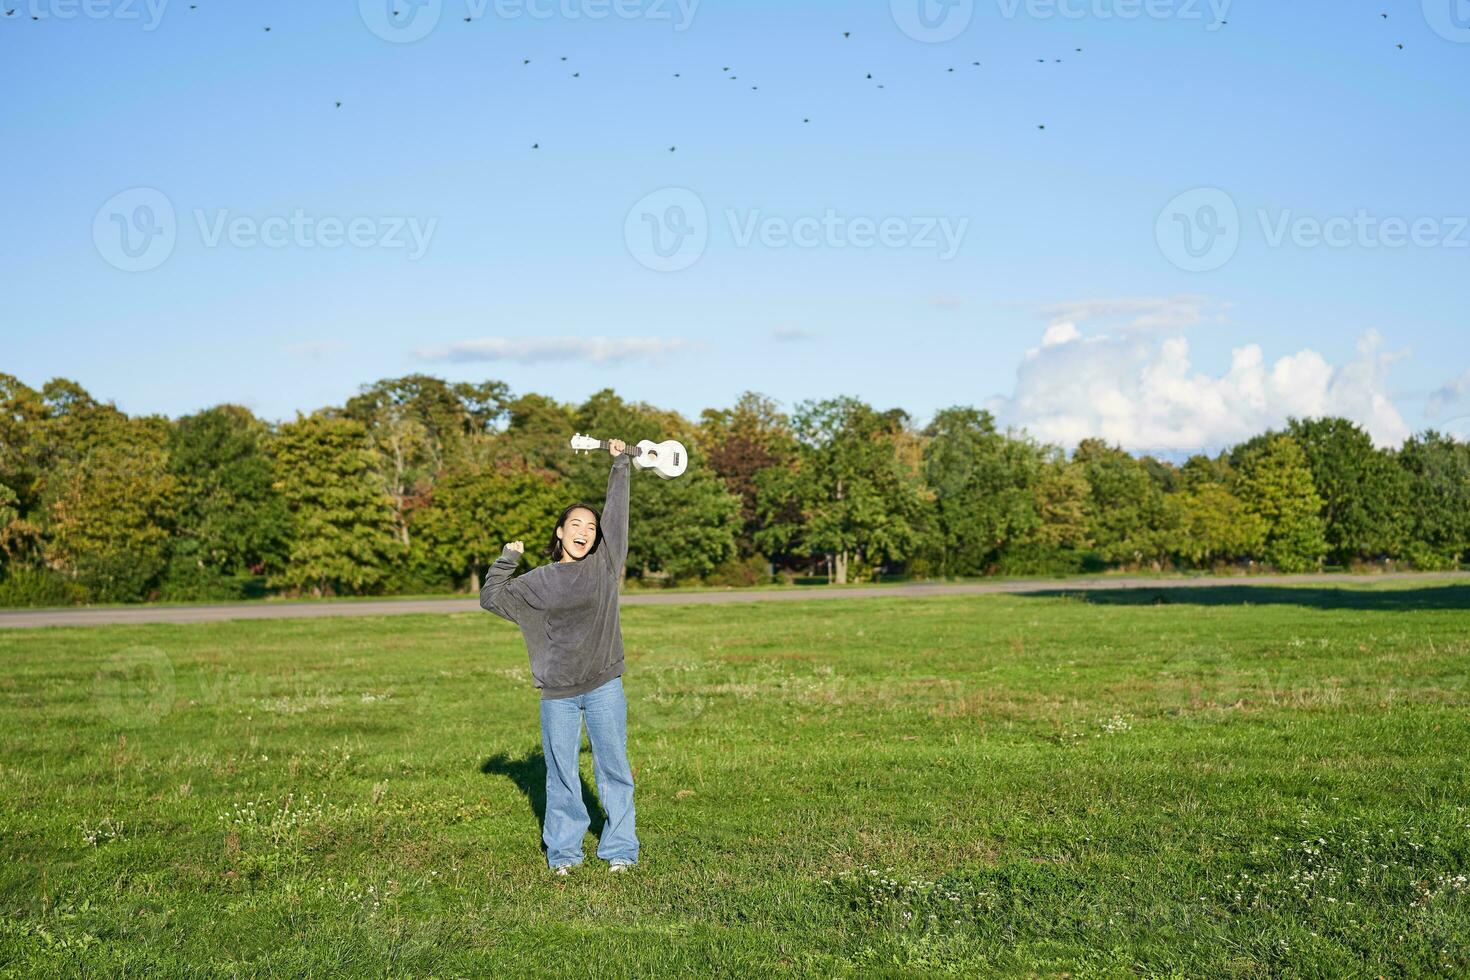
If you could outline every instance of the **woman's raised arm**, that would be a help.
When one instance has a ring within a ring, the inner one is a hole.
[[[602,516],[602,526],[603,546],[599,548],[599,553],[605,551],[606,560],[613,572],[619,572],[626,561],[628,546],[628,517],[629,493],[630,457],[619,451],[613,459]]]
[[[518,541],[505,545],[500,556],[495,560],[487,571],[480,593],[480,606],[514,623],[519,623],[518,615],[527,605],[512,577],[522,557],[523,545]]]

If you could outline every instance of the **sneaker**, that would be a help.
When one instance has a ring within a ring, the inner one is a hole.
[[[633,866],[634,862],[623,859],[613,859],[609,864],[609,870],[613,872],[622,871]]]
[[[570,875],[572,868],[576,865],[570,864],[564,864],[555,867],[553,870],[554,874],[561,876],[566,876]]]

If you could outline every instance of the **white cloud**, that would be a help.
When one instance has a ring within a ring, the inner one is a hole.
[[[781,343],[806,341],[814,339],[816,335],[806,330],[789,327],[779,327],[772,331],[772,339]]]
[[[1054,322],[1083,322],[1093,320],[1115,321],[1119,328],[1143,330],[1179,330],[1202,323],[1223,321],[1227,305],[1202,295],[1183,294],[1171,297],[1140,297],[1109,299],[1086,299],[1042,306],[1041,312]]]
[[[1432,418],[1438,418],[1448,409],[1453,410],[1462,405],[1470,406],[1470,368],[1456,378],[1452,379],[1432,394],[1426,407],[1425,414]]]
[[[1359,341],[1357,359],[1336,368],[1316,351],[1305,349],[1267,364],[1260,346],[1251,344],[1234,349],[1228,369],[1219,377],[1192,369],[1185,336],[1127,329],[1084,335],[1071,320],[1051,324],[1044,332],[1041,346],[1031,349],[1019,367],[1013,395],[992,400],[988,407],[1007,424],[1023,427],[1039,438],[1071,447],[1083,438],[1098,437],[1136,451],[1213,451],[1285,423],[1289,416],[1341,415],[1362,424],[1379,445],[1397,445],[1410,431],[1387,394],[1387,368],[1402,355],[1380,352],[1381,338],[1371,331]]]
[[[508,361],[526,364],[581,361],[599,364],[639,359],[656,360],[662,356],[690,349],[691,345],[681,338],[633,337],[619,338],[593,337],[526,338],[493,337],[461,341],[440,347],[416,349],[414,355],[425,360],[459,362]]]
[[[1042,339],[1042,348],[1067,343],[1080,338],[1080,334],[1075,324],[1070,321],[1065,321],[1053,324],[1044,331]],[[1032,356],[1037,352],[1032,350]]]

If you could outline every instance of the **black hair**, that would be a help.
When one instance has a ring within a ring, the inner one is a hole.
[[[560,562],[563,557],[562,541],[555,532],[563,527],[570,513],[579,509],[589,510],[593,514],[596,525],[595,538],[587,553],[588,556],[595,552],[603,537],[600,511],[592,505],[584,502],[577,502],[567,506],[561,513],[552,531],[548,548],[546,553],[552,562]]]

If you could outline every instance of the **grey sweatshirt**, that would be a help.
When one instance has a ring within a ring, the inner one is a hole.
[[[594,551],[578,561],[549,563],[512,578],[522,555],[506,547],[488,570],[480,596],[481,607],[519,625],[525,639],[534,683],[544,699],[572,697],[594,689],[623,674],[624,654],[619,621],[619,588],[627,551],[629,456],[620,453],[613,461],[599,531],[601,538]]]

